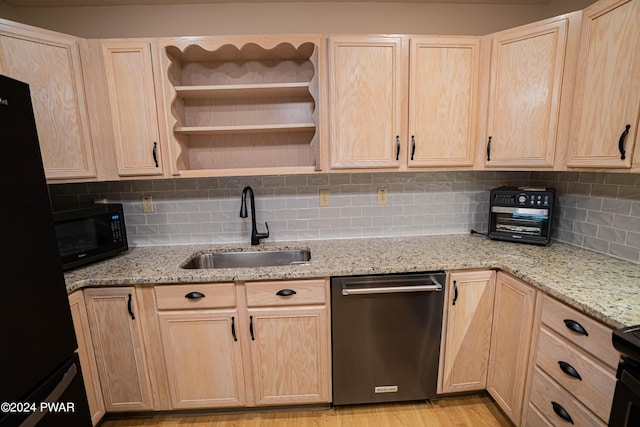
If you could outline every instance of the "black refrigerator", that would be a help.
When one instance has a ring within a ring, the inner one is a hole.
[[[0,75],[0,200],[0,240],[3,249],[0,256],[0,427],[27,426],[52,426],[61,427],[92,426],[78,358],[75,352],[77,346],[52,217],[48,189],[45,179],[29,88],[27,84]]]

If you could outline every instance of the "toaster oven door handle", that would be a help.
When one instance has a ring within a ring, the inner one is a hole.
[[[490,211],[497,213],[519,214],[534,215],[546,215],[550,214],[548,209],[521,208],[510,207],[496,206],[492,206]]]

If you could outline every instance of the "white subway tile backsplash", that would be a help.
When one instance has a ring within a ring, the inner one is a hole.
[[[50,185],[53,206],[63,208],[102,198],[124,204],[130,246],[175,244],[248,242],[251,228],[251,218],[239,218],[241,192],[245,185],[251,185],[255,193],[258,229],[264,232],[264,222],[268,221],[272,241],[325,239],[457,233],[487,230],[489,189],[503,185],[518,186],[526,185],[554,187],[557,191],[557,206],[552,237],[557,240],[591,249],[636,262],[640,257],[640,176],[629,174],[562,172],[451,171],[447,172],[407,172],[353,173],[271,176],[171,179]],[[142,212],[141,199],[142,195],[152,195],[156,212],[147,214]],[[318,191],[322,188],[330,190],[330,207],[320,207]],[[388,189],[388,205],[377,205],[377,189],[383,187]]]
[[[553,238],[565,242],[635,262],[640,261],[640,175],[623,173],[553,172],[531,172],[531,185],[542,185],[555,188],[558,192]],[[587,212],[586,222],[577,218],[576,210],[582,210]]]

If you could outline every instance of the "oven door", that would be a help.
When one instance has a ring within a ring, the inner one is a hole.
[[[633,372],[622,365],[620,369],[618,381],[616,385],[609,422],[609,427],[625,427],[640,426],[640,379],[637,372]]]
[[[512,207],[500,206],[492,206],[490,215],[489,234],[490,238],[512,241],[520,241],[529,243],[544,244],[548,244],[550,240],[550,213],[549,209],[543,208],[539,209],[533,208]]]

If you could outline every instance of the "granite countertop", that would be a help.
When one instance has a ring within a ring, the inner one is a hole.
[[[240,281],[305,278],[350,275],[486,268],[496,268],[508,272],[613,328],[640,324],[640,265],[617,259],[562,243],[554,243],[547,247],[511,243],[491,240],[482,235],[439,235],[432,236],[264,243],[257,247],[246,244],[224,244],[136,247],[114,258],[65,273],[68,293],[85,287]],[[248,250],[289,249],[311,249],[311,262],[307,265],[273,267],[194,270],[179,267],[195,253],[237,250]]]

